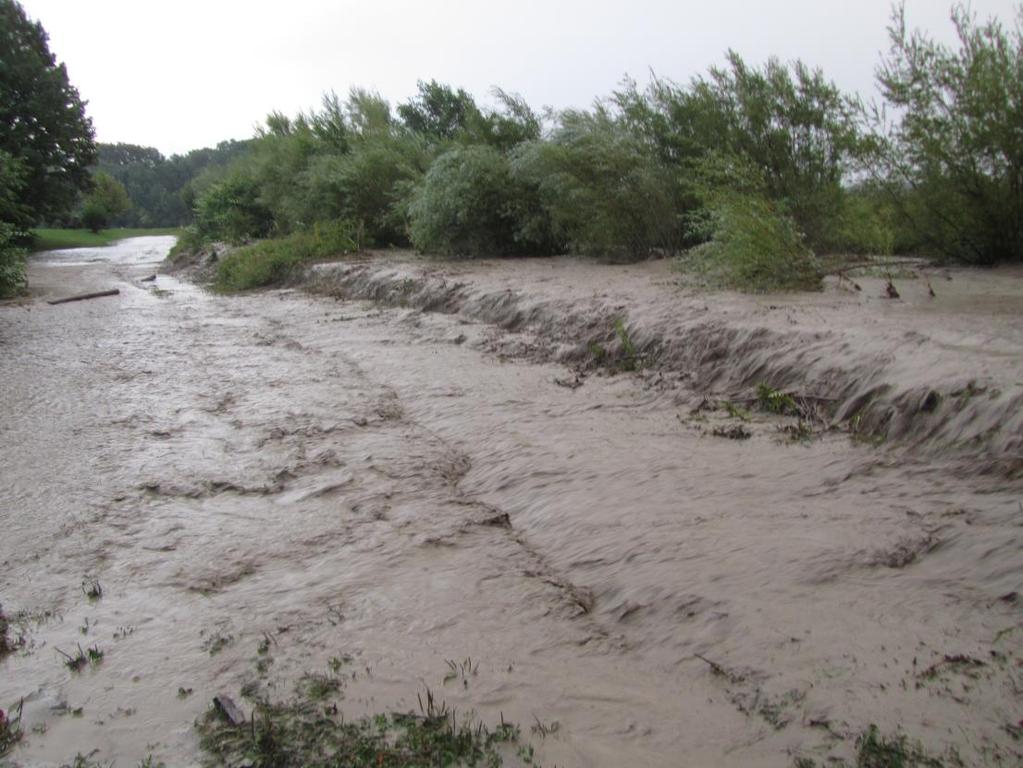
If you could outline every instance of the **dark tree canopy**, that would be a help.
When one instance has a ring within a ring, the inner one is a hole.
[[[0,0],[0,150],[16,160],[20,168],[19,197],[23,209],[17,224],[27,226],[43,219],[59,217],[74,207],[79,191],[90,186],[89,167],[95,160],[94,130],[78,92],[70,83],[64,65],[58,63],[48,48],[48,36],[40,23],[31,21],[18,3],[11,0]]]

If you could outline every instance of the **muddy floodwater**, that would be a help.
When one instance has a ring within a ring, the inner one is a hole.
[[[715,298],[677,287],[666,265],[606,266],[573,261],[323,268],[312,286],[225,298],[156,272],[173,239],[138,238],[107,247],[33,256],[34,297],[0,304],[0,601],[23,645],[0,664],[0,709],[22,708],[24,739],[5,759],[13,765],[62,765],[80,754],[130,767],[149,755],[172,766],[200,764],[194,721],[221,692],[250,709],[241,689],[286,699],[302,674],[343,668],[345,716],[413,709],[426,687],[460,711],[519,723],[545,766],[790,766],[797,757],[855,759],[855,739],[873,722],[884,733],[904,733],[950,765],[1019,765],[1023,749],[1023,496],[1019,411],[1023,381],[1020,274],[931,275],[939,304],[924,304],[924,278],[903,281],[899,307],[881,300],[878,281],[799,298]],[[862,410],[877,430],[850,435],[849,423],[801,436],[791,420],[762,413],[743,394],[787,360],[794,388],[812,380],[832,387],[822,403],[840,418],[862,388],[886,411]],[[634,320],[633,344],[647,350],[645,330],[679,317],[712,318],[664,353],[679,364],[656,366],[637,353],[629,372],[582,366],[583,329],[606,334],[608,355],[623,342],[606,309]],[[61,662],[80,646],[102,649],[102,661],[73,673]],[[117,287],[118,296],[51,307],[45,299]],[[563,309],[566,323],[545,336],[541,327]],[[513,310],[522,315],[502,324],[485,316]]]

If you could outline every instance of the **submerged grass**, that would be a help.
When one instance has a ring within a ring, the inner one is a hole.
[[[335,222],[315,226],[309,230],[293,234],[283,238],[261,241],[236,249],[223,258],[218,265],[214,286],[218,291],[233,292],[282,284],[290,278],[298,268],[313,261],[352,253],[358,249],[353,227],[346,222]]]
[[[883,735],[876,725],[872,724],[856,739],[856,768],[961,768],[964,764],[956,749],[949,749],[942,758],[928,753],[920,743],[912,741],[904,734]],[[795,758],[795,768],[818,768],[818,762],[805,756]],[[838,758],[828,758],[823,764],[845,766],[849,765],[846,761]]]
[[[166,235],[180,235],[182,228],[155,228],[149,229],[117,228],[104,230],[98,233],[94,233],[86,229],[61,229],[42,228],[31,231],[34,237],[33,250],[40,251],[82,247],[100,247],[109,245],[119,240],[131,237]]]
[[[493,731],[471,717],[460,720],[428,692],[419,715],[393,713],[346,722],[334,708],[327,708],[308,696],[284,703],[259,702],[249,722],[233,725],[213,707],[196,724],[206,765],[289,768],[327,766],[345,766],[349,768],[409,768],[424,766],[484,766],[495,768],[503,764],[498,745],[517,742],[519,728],[503,722]]]

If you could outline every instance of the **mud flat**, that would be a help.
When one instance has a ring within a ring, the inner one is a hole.
[[[882,300],[880,279],[857,277],[862,291],[838,289],[795,298],[707,295],[684,285],[663,263],[613,268],[568,259],[440,265],[397,254],[317,267],[301,288],[235,297],[214,296],[170,276],[140,284],[153,261],[129,241],[95,263],[70,255],[31,266],[48,295],[0,307],[1,467],[0,600],[23,644],[0,664],[0,708],[23,702],[24,739],[5,759],[16,765],[61,765],[80,753],[130,766],[150,755],[173,766],[202,761],[193,721],[224,691],[251,713],[253,697],[288,698],[311,672],[339,682],[327,698],[345,715],[414,710],[426,687],[460,712],[517,723],[543,765],[793,765],[798,758],[854,760],[857,738],[874,722],[885,735],[903,733],[944,764],[1019,764],[1023,654],[1023,482],[1020,478],[1021,276],[1008,272],[929,274],[933,300],[923,279],[897,281],[902,301]],[[759,384],[799,395],[789,416],[758,411]],[[51,307],[43,299],[82,288],[120,288],[117,297]],[[59,656],[77,646],[101,648],[103,660],[72,673]]]

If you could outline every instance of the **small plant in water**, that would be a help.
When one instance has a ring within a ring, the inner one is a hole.
[[[338,678],[321,674],[308,674],[301,678],[299,686],[302,693],[309,699],[313,701],[320,701],[338,692],[341,686],[341,682]]]
[[[16,716],[0,708],[0,757],[4,756],[11,748],[20,741],[22,737],[21,718],[21,710],[22,706],[19,702],[18,713]]]
[[[103,595],[103,589],[99,581],[93,577],[87,576],[83,579],[81,587],[83,592],[88,599],[92,601],[100,599]]]
[[[621,345],[624,360],[620,367],[626,371],[634,371],[638,366],[639,360],[636,349],[633,343],[626,327],[622,319],[619,318],[614,321],[614,329]]]
[[[212,764],[276,766],[282,768],[316,765],[343,765],[349,768],[410,768],[414,766],[501,765],[502,761],[496,745],[517,742],[519,729],[502,721],[494,730],[472,718],[459,718],[442,702],[438,702],[427,689],[425,699],[419,694],[420,714],[382,714],[348,722],[332,707],[326,709],[300,688],[298,697],[286,703],[274,703],[265,700],[258,703],[249,723],[234,724],[213,706],[196,724],[200,737],[200,745]]]
[[[736,418],[742,421],[751,421],[751,413],[746,409],[736,405],[731,402],[726,400],[727,401],[722,401],[721,406],[731,418]]]
[[[219,632],[214,632],[202,643],[202,649],[207,651],[211,657],[219,653],[226,647],[233,642],[234,637],[228,634],[223,634]]]
[[[757,404],[760,409],[764,411],[781,415],[798,413],[798,408],[796,403],[792,396],[773,388],[766,384],[762,383],[757,386]]]
[[[96,645],[91,646],[84,651],[79,643],[76,654],[69,654],[59,649],[56,649],[59,654],[64,657],[64,663],[67,668],[73,672],[81,671],[85,667],[90,664],[94,665],[100,663],[104,656],[104,652]]]

